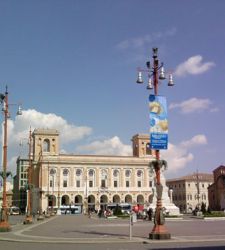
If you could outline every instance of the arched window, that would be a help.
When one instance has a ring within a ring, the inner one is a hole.
[[[80,170],[82,169],[77,169],[76,171],[76,175],[77,177],[81,176],[82,171]]]
[[[90,177],[92,177],[94,174],[94,170],[92,169],[90,169],[89,172],[88,172]]]
[[[119,173],[119,171],[117,169],[113,171],[113,175],[114,177],[118,177]]]
[[[44,139],[43,144],[43,152],[50,152],[50,143],[49,139]]]
[[[125,176],[128,177],[132,176],[131,175],[131,171],[130,170],[126,170],[125,172]]]
[[[69,169],[63,169],[63,176],[68,176],[69,171],[67,170]]]

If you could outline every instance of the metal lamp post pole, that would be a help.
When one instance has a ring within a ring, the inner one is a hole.
[[[29,159],[28,176],[28,193],[27,212],[26,217],[24,223],[25,224],[31,224],[32,222],[32,213],[31,215],[32,209],[32,193],[31,195],[32,189],[32,168],[31,151],[31,147],[32,139],[31,130],[30,128],[29,137]]]
[[[160,150],[156,148],[155,149],[155,156],[156,160],[151,164],[154,168],[156,176],[157,201],[156,207],[155,211],[154,226],[149,236],[150,239],[169,239],[172,237],[171,236],[166,229],[164,224],[165,222],[163,215],[162,208],[162,190],[163,188],[160,179],[160,170],[164,164],[165,167],[166,165],[166,161],[162,160],[160,160]],[[157,54],[158,50],[157,48],[153,48],[153,65],[152,69],[149,61],[146,63],[148,70],[147,69],[149,79],[147,89],[154,89],[154,95],[157,96],[158,94],[158,79],[162,80],[166,79],[164,72],[163,63],[159,66],[159,62]],[[139,70],[137,82],[138,84],[142,84],[143,83],[142,76],[142,72],[140,71]],[[172,77],[170,73],[169,78],[168,86],[172,86],[174,85]],[[160,70],[160,74],[158,76],[158,74],[159,69]],[[152,82],[151,77],[153,77],[153,85]],[[142,70],[145,71],[147,70]]]
[[[164,219],[161,217],[163,216],[162,211],[162,202],[161,195],[157,192],[157,202],[156,206],[154,222],[154,226],[149,236],[150,239],[169,239],[172,237],[166,229],[164,223]],[[154,62],[153,69],[153,81],[154,91],[154,95],[158,95],[158,62],[157,55],[158,54],[154,53],[153,58]],[[160,170],[161,166],[160,164],[156,164],[155,163],[154,170],[155,168],[156,178],[156,183],[159,188],[161,184],[160,177]],[[155,153],[156,161],[159,163],[160,161],[160,151],[156,149]]]
[[[42,208],[42,196],[43,192],[42,187],[42,169],[43,157],[42,148],[42,144],[40,144],[40,149],[39,158],[38,163],[39,161],[39,213],[37,219],[38,220],[44,220],[44,218]]]
[[[9,113],[8,110],[8,95],[7,86],[6,89],[4,99],[5,105],[3,109],[4,115],[4,128],[3,153],[3,194],[3,198],[1,214],[0,229],[0,231],[10,231],[11,229],[10,225],[8,222],[7,200],[6,189],[7,170],[7,121]]]
[[[7,172],[7,148],[8,150],[7,141],[8,137],[7,130],[7,121],[10,115],[9,112],[8,93],[8,89],[6,85],[6,87],[5,94],[0,94],[0,101],[3,107],[2,110],[4,114],[4,120],[3,139],[3,170],[1,174],[2,175],[3,183],[3,199],[1,212],[0,225],[0,232],[6,232],[11,230],[10,224],[8,223],[7,198],[6,184],[6,180],[10,172]],[[17,115],[21,115],[22,114],[22,110],[20,106],[17,112]],[[17,105],[15,104],[10,104],[13,105]]]

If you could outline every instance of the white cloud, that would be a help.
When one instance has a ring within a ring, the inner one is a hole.
[[[189,140],[181,142],[180,144],[176,145],[169,143],[168,148],[168,150],[164,151],[162,149],[161,153],[161,157],[167,161],[168,163],[168,173],[173,173],[177,171],[186,167],[189,163],[193,161],[194,157],[194,155],[190,150],[194,147],[204,145],[208,144],[207,143],[207,139],[205,135],[196,135]]]
[[[169,142],[168,148],[169,149],[165,151],[161,151],[161,157],[167,161],[168,163],[168,173],[172,172],[176,172],[178,170],[185,168],[186,165],[191,162],[194,158],[193,154],[189,152],[188,152],[186,148],[174,145],[170,143]]]
[[[100,155],[112,155],[131,156],[132,154],[132,148],[130,145],[126,145],[121,142],[119,138],[120,137],[115,136],[112,138],[101,141],[95,141],[86,145],[77,147],[76,150],[77,151],[80,153],[84,153]]]
[[[194,97],[188,100],[184,101],[180,103],[171,103],[169,107],[169,109],[172,109],[176,108],[180,109],[182,113],[186,114],[189,113],[198,112],[206,110],[208,110],[211,112],[215,112],[219,110],[216,108],[211,108],[212,102],[208,99],[199,99]]]
[[[17,116],[14,120],[8,119],[8,156],[9,154],[8,168],[14,172],[15,172],[16,162],[16,158],[20,153],[21,151],[26,152],[27,157],[27,141],[28,141],[30,126],[32,131],[37,128],[42,128],[57,129],[60,133],[60,145],[79,140],[92,133],[92,128],[85,126],[77,126],[73,124],[69,124],[66,120],[61,117],[54,114],[45,114],[32,109],[29,110],[24,110],[22,116]],[[24,141],[23,145],[26,150],[20,148],[19,144],[22,138]]]
[[[46,114],[37,111],[33,109],[31,110],[32,109],[24,111],[23,110],[23,115],[21,116],[16,117],[15,121],[14,132],[15,134],[20,136],[22,135],[26,136],[28,133],[28,129],[30,125],[32,129],[39,128],[43,128],[56,129],[60,131],[60,135],[61,143],[67,143],[71,141],[82,139],[83,137],[91,134],[92,130],[90,127],[84,126],[76,126],[73,124],[68,124],[68,122],[60,116],[56,116],[58,115],[52,113]]]
[[[164,32],[158,32],[150,34],[149,34],[139,37],[128,39],[121,42],[116,46],[117,48],[122,50],[129,49],[141,48],[145,45],[156,41],[169,36],[173,36],[176,32],[176,28],[172,28]]]
[[[183,147],[187,148],[191,148],[195,146],[202,145],[206,145],[207,143],[207,139],[205,135],[201,134],[197,135],[191,138],[190,140],[182,142],[181,145]]]
[[[194,75],[199,74],[201,74],[207,71],[212,68],[216,64],[213,62],[207,62],[203,63],[202,61],[203,59],[201,55],[198,55],[191,57],[187,60],[176,67],[175,74],[177,76],[184,76],[188,74]]]

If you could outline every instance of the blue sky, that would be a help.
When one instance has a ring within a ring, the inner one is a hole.
[[[84,0],[40,0],[0,1],[0,74],[1,92],[4,92],[6,83],[9,89],[9,103],[23,102],[23,116],[15,117],[15,106],[9,106],[13,117],[9,122],[9,168],[15,172],[15,160],[18,154],[26,154],[26,146],[19,147],[19,141],[28,137],[29,128],[57,128],[61,134],[61,150],[68,153],[91,154],[114,154],[129,155],[131,151],[131,139],[134,134],[149,132],[148,92],[145,85],[136,85],[138,67],[144,68],[146,61],[152,60],[152,47],[159,47],[159,61],[163,61],[168,72],[173,72],[175,85],[172,89],[167,86],[167,80],[159,84],[159,94],[166,95],[169,109],[169,149],[162,152],[162,157],[169,161],[168,177],[181,176],[195,171],[210,172],[219,165],[224,163],[225,148],[224,143],[225,111],[224,86],[225,48],[224,16],[225,2],[221,0],[169,0]]]

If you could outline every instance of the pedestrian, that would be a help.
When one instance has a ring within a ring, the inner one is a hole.
[[[149,208],[147,212],[148,212],[148,220],[151,221],[152,220],[152,216],[153,210],[152,208]]]

